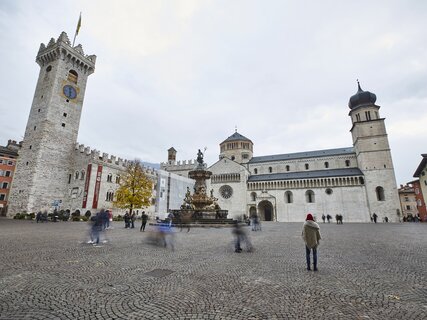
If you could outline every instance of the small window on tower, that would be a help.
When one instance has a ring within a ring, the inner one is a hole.
[[[62,127],[65,127],[65,123],[62,123]]]
[[[34,126],[34,132],[36,130],[36,126]]]
[[[41,109],[38,109],[38,112],[41,112]]]
[[[70,70],[68,74],[68,79],[69,81],[77,84],[78,76],[77,72],[74,70]]]
[[[50,72],[52,69],[53,68],[49,65],[46,69],[46,72]]]
[[[63,116],[66,117],[67,117],[67,113],[63,113]]]

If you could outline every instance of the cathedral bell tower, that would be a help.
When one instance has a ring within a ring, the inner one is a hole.
[[[52,38],[47,45],[41,44],[36,59],[40,67],[40,71],[26,128],[22,147],[19,153],[16,172],[12,186],[9,211],[10,215],[20,212],[35,212],[46,209],[50,211],[53,206],[59,208],[66,193],[69,180],[69,170],[73,161],[73,152],[77,139],[82,108],[88,76],[95,71],[96,55],[85,55],[80,44],[72,47],[66,32],[62,32],[56,41]]]
[[[400,206],[398,196],[396,181],[388,138],[387,136],[384,119],[380,117],[379,112],[380,106],[376,105],[376,95],[368,91],[363,91],[358,81],[358,92],[350,98],[348,105],[350,109],[349,115],[352,121],[352,126],[351,131],[359,169],[364,173],[368,204],[370,216],[376,213],[381,220],[386,216],[393,221],[396,221]]]

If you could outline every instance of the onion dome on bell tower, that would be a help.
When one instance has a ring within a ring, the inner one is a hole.
[[[358,86],[358,90],[356,94],[350,97],[349,103],[348,104],[349,108],[353,110],[354,109],[362,106],[373,105],[375,104],[376,100],[376,96],[375,94],[368,91],[363,91],[361,88],[359,81],[357,79]]]

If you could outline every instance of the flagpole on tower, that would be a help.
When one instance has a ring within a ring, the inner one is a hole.
[[[79,30],[81,26],[81,11],[80,13],[79,19],[78,21],[76,30],[73,41],[72,46],[73,48],[74,46],[75,40],[77,35],[78,35]]]

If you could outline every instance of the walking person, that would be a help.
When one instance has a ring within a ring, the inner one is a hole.
[[[128,212],[126,211],[125,215],[124,216],[125,227],[126,229],[130,227],[130,216]]]
[[[168,225],[170,229],[172,226],[174,215],[172,212],[170,212],[167,217],[168,219]]]
[[[324,224],[325,222],[326,216],[323,214],[322,213],[322,218]]]
[[[332,216],[328,214],[327,213],[327,217],[325,218],[327,218],[327,222],[330,223],[330,221],[332,218]]]
[[[234,223],[232,232],[235,238],[235,252],[238,253],[242,252],[242,248],[240,244],[245,243],[246,249],[249,252],[253,251],[253,248],[251,243],[244,229],[241,225],[239,221],[235,221]]]
[[[136,218],[135,212],[133,212],[130,218],[131,222],[131,228],[135,228],[135,225],[134,225]]]
[[[145,211],[142,211],[142,213],[141,217],[142,221],[140,229],[140,233],[141,231],[144,232],[145,230],[146,224],[148,219],[148,215],[145,214]]]
[[[375,224],[376,222],[377,224],[377,219],[378,217],[376,213],[373,213],[372,217]]]
[[[305,243],[306,251],[306,256],[307,270],[311,270],[310,256],[311,250],[313,253],[313,263],[314,271],[318,271],[317,264],[317,249],[319,242],[321,238],[319,225],[314,221],[312,214],[308,213],[306,219],[303,226],[302,235],[303,239]]]

